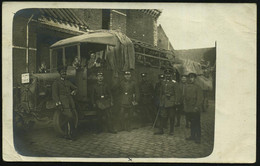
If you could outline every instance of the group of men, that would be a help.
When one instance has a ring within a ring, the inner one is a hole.
[[[180,127],[180,116],[181,112],[186,112],[186,128],[190,123],[191,135],[187,140],[193,140],[197,143],[200,143],[201,132],[200,125],[200,110],[202,99],[202,91],[194,82],[196,77],[196,73],[189,73],[181,75],[181,80],[179,84],[176,80],[177,71],[173,69],[166,69],[163,74],[159,74],[159,80],[154,87],[152,83],[147,80],[147,73],[141,73],[141,81],[138,87],[132,76],[131,71],[125,71],[123,79],[119,85],[118,91],[120,108],[119,112],[120,116],[120,124],[122,129],[128,131],[132,129],[132,120],[134,116],[134,111],[137,105],[140,113],[140,118],[143,124],[152,123],[152,121],[157,128],[154,134],[164,134],[164,128],[167,128],[167,122],[170,120],[169,135],[174,135],[174,126]],[[59,71],[61,78],[57,80],[53,83],[53,91],[52,89],[53,98],[57,106],[62,110],[65,117],[67,126],[66,129],[66,137],[70,139],[73,137],[73,132],[75,129],[75,123],[73,119],[73,112],[76,111],[74,102],[71,95],[75,95],[77,88],[70,82],[66,78],[66,68],[61,68]],[[91,100],[93,107],[97,110],[98,114],[100,127],[105,130],[112,133],[116,133],[116,131],[113,124],[111,108],[114,104],[113,96],[111,93],[111,88],[104,81],[104,72],[97,72],[97,82],[92,89]],[[177,119],[177,124],[175,125],[175,119]]]
[[[194,73],[184,73],[181,75],[181,79],[180,83],[177,82],[175,76],[176,74],[174,70],[171,74],[171,70],[165,70],[164,76],[160,74],[160,78],[162,78],[161,85],[157,86],[159,89],[157,93],[159,93],[158,111],[159,125],[158,130],[153,134],[164,134],[164,130],[167,126],[168,118],[170,122],[169,136],[174,134],[175,119],[177,119],[176,127],[180,127],[180,114],[185,112],[186,122],[186,127],[190,129],[191,133],[189,138],[186,140],[193,140],[197,143],[200,143],[201,139],[200,113],[203,98],[201,89],[198,85],[194,84],[197,75]]]

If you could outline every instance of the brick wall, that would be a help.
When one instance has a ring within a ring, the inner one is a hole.
[[[111,10],[110,19],[111,23],[110,21],[110,29],[113,30],[119,30],[123,33],[126,34],[126,20],[127,22],[126,10]]]
[[[135,39],[152,44],[154,44],[154,23],[155,19],[153,17],[138,10],[129,10],[128,9],[127,14],[126,34],[126,35],[131,38]]]

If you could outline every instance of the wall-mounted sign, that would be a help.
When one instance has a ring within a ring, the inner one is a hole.
[[[24,83],[29,83],[29,73],[25,73],[21,75],[21,82]]]

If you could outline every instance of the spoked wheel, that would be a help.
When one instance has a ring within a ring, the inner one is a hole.
[[[54,128],[56,132],[57,132],[61,135],[66,135],[67,125],[67,120],[66,116],[64,116],[60,110],[56,110],[53,117]],[[77,128],[78,124],[78,115],[77,111],[73,111],[73,115],[75,124],[75,128]]]
[[[34,123],[35,123],[33,118],[30,113],[30,110],[27,104],[26,103],[22,103],[20,104],[19,104],[17,108],[14,112],[14,126],[16,129],[29,130],[33,127]]]

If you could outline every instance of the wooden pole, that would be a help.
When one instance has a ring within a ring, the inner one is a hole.
[[[34,15],[32,14],[27,23],[26,28],[27,33],[26,34],[26,72],[29,72],[29,24],[31,20]]]
[[[52,49],[48,50],[50,51],[50,74],[53,70],[53,64],[52,57],[53,59],[52,54],[53,50]]]
[[[62,51],[63,59],[62,57],[63,61],[63,66],[67,65],[66,64],[66,60],[65,51],[65,47],[62,47]]]

